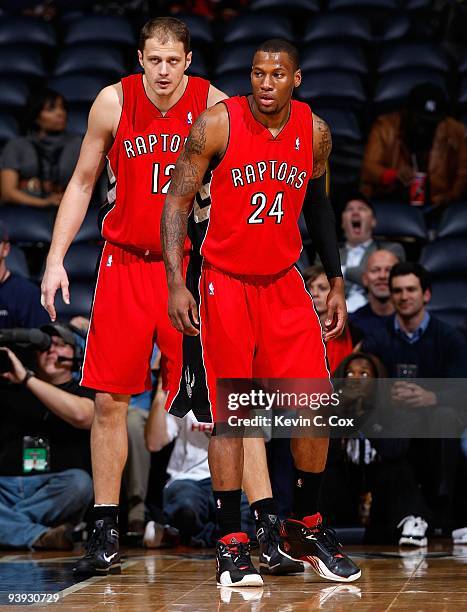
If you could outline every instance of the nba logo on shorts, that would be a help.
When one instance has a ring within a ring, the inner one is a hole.
[[[113,260],[112,255],[109,255],[108,259],[107,260],[106,267],[110,267],[112,266],[112,262]]]
[[[295,149],[298,150],[300,149],[300,139],[298,136],[295,141]]]
[[[188,112],[187,117],[187,123],[191,125],[193,123],[192,112]]]
[[[212,282],[210,282],[208,287],[209,295],[214,295],[215,291],[214,293],[214,286]]]

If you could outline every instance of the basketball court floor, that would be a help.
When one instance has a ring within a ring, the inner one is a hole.
[[[449,541],[436,541],[426,551],[414,550],[401,551],[397,548],[350,546],[346,548],[362,568],[362,578],[357,582],[345,584],[322,581],[311,571],[287,577],[265,577],[264,588],[237,589],[217,588],[215,581],[215,564],[212,550],[202,551],[180,548],[173,550],[147,551],[143,549],[124,549],[125,559],[121,576],[95,577],[82,581],[73,578],[72,565],[80,551],[64,554],[50,553],[0,552],[0,610],[24,610],[28,608],[70,610],[105,610],[123,612],[158,611],[188,612],[229,610],[281,612],[320,610],[380,612],[387,611],[467,611],[467,546],[453,547]]]

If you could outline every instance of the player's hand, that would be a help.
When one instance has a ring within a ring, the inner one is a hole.
[[[405,186],[409,185],[412,179],[414,174],[413,169],[409,166],[403,166],[399,169],[397,177],[401,183]]]
[[[10,349],[6,347],[2,347],[0,350],[5,351],[8,355],[10,362],[10,372],[2,373],[0,376],[8,380],[13,383],[17,384],[21,383],[24,379],[26,375],[27,371],[26,369],[18,358]]]
[[[401,402],[411,407],[420,407],[433,406],[437,404],[437,399],[435,393],[427,390],[415,383],[403,381],[398,381],[394,383],[391,391],[391,395],[393,400]]]
[[[169,288],[168,313],[173,326],[179,331],[190,336],[195,336],[199,334],[199,330],[193,325],[199,325],[198,311],[197,306],[192,294],[188,290],[184,284]]]
[[[63,300],[65,304],[70,304],[69,283],[66,271],[62,263],[47,263],[45,272],[41,286],[41,304],[47,311],[52,321],[56,321],[56,312],[54,304],[55,295],[58,289],[61,288]]]
[[[327,309],[325,321],[325,331],[324,338],[325,342],[337,337],[343,332],[347,319],[347,311],[344,290],[344,282],[342,277],[338,277],[330,279],[331,289],[327,298]]]

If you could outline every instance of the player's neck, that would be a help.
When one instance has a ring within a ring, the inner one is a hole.
[[[286,104],[278,113],[270,114],[261,113],[258,108],[252,95],[248,99],[251,111],[256,120],[266,127],[268,129],[275,135],[280,132],[289,119],[291,108],[291,103]]]
[[[149,86],[145,75],[143,75],[143,84],[147,95],[150,100],[158,109],[163,114],[172,108],[182,97],[185,91],[189,77],[186,75],[183,76],[179,84],[172,94],[168,96],[158,96]]]

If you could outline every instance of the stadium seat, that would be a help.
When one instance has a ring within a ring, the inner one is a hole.
[[[373,202],[374,206],[377,223],[374,232],[375,236],[387,237],[392,239],[407,240],[427,241],[427,230],[423,213],[417,208],[412,207],[406,203],[381,201],[379,202]]]
[[[462,62],[461,60],[461,62],[458,68],[458,72],[463,75],[465,75],[467,72],[467,55]]]
[[[187,71],[187,74],[200,77],[207,78],[209,77],[209,71],[204,58],[200,52],[193,53],[192,61]]]
[[[405,14],[401,14],[390,18],[384,22],[383,21],[382,27],[373,32],[373,42],[376,44],[398,42],[409,37],[411,25],[409,17]]]
[[[30,49],[13,46],[0,47],[0,75],[14,75],[23,78],[31,78],[29,77],[43,78],[46,73],[41,55],[34,51],[34,49]]]
[[[437,310],[431,308],[431,302],[427,304],[427,309],[432,312],[433,315],[445,323],[459,329],[463,331],[466,329],[467,323],[467,309],[441,309]]]
[[[430,311],[451,310],[455,304],[463,305],[467,304],[467,281],[463,280],[445,279],[435,279],[432,284],[432,297],[429,306]]]
[[[2,113],[0,115],[0,145],[8,140],[17,136],[18,134],[18,126],[17,122],[13,116]]]
[[[103,15],[90,15],[83,18],[68,22],[64,38],[65,45],[91,43],[107,45],[110,43],[114,45],[129,46],[136,46],[136,37],[128,21],[124,18],[119,16]]]
[[[227,47],[220,50],[220,53],[215,70],[216,75],[222,76],[229,72],[242,71],[250,72],[252,61],[256,47],[256,45],[240,45],[233,47]]]
[[[19,247],[13,244],[10,247],[10,251],[6,260],[7,267],[12,273],[16,273],[21,275],[27,278],[30,276],[27,262],[25,254],[23,250]]]
[[[357,15],[346,15],[338,13],[330,14],[320,14],[312,18],[306,27],[303,39],[304,44],[312,43],[325,40],[336,40],[340,41],[350,39],[364,43],[369,43],[373,39],[369,22],[365,17]]]
[[[420,10],[429,9],[431,4],[431,0],[404,0],[404,9],[408,11],[416,11]]]
[[[301,68],[303,71],[312,70],[335,70],[355,73],[364,75],[368,72],[368,68],[366,59],[362,49],[358,46],[349,44],[327,43],[318,43],[306,48],[301,51]]]
[[[460,85],[459,89],[459,93],[458,102],[461,107],[465,109],[467,106],[467,77],[464,77]]]
[[[438,234],[438,238],[443,238],[461,236],[467,237],[467,202],[458,202],[450,205],[444,213],[439,226]]]
[[[316,113],[327,122],[331,130],[332,138],[334,142],[338,140],[350,140],[360,142],[362,141],[363,137],[355,114],[349,111],[332,109],[319,108]]]
[[[214,85],[229,96],[244,95],[251,93],[251,83],[249,73],[243,71],[238,73],[234,72],[224,75],[216,77],[214,81]]]
[[[60,77],[56,77],[48,81],[48,86],[62,94],[70,105],[90,105],[96,97],[100,90],[111,82],[109,79],[103,76],[73,75],[67,75]]]
[[[11,241],[23,245],[49,243],[51,239],[52,230],[56,209],[38,209],[33,207],[17,205],[0,206],[0,220],[4,222],[8,230]]]
[[[99,207],[90,207],[87,212],[84,220],[74,240],[73,244],[80,242],[93,242],[102,240],[99,224]]]
[[[426,69],[444,73],[449,72],[449,62],[444,52],[439,48],[427,43],[413,43],[406,42],[398,44],[394,44],[384,49],[378,61],[377,72],[381,75],[395,71],[412,70],[416,68],[421,69]]]
[[[84,316],[89,318],[91,309],[94,291],[94,287],[92,282],[86,281],[88,282],[79,282],[71,283],[70,288],[70,304],[66,305],[62,300],[61,291],[58,291],[55,298],[55,305],[58,319],[62,321],[68,321],[75,316]]]
[[[64,75],[80,73],[87,74],[103,73],[115,77],[120,77],[127,72],[121,52],[117,49],[111,47],[107,48],[91,46],[87,47],[72,47],[74,46],[63,49],[59,56],[54,71],[54,76],[58,77]]]
[[[87,129],[88,115],[87,110],[71,110],[68,112],[67,125],[67,130],[72,133],[78,134],[84,136]]]
[[[28,98],[29,92],[27,84],[23,81],[11,78],[12,77],[0,77],[0,108],[5,109],[9,109],[17,111],[25,106]]]
[[[54,30],[51,24],[39,18],[20,16],[11,17],[5,16],[0,18],[0,45],[11,45],[16,44],[27,47],[32,45],[44,47],[52,47],[56,46],[56,39]]]
[[[459,277],[463,276],[467,278],[467,238],[455,237],[437,239],[424,247],[420,257],[420,263],[430,271],[434,276],[446,278],[454,276]]]
[[[444,80],[439,73],[433,71],[421,70],[416,71],[395,73],[382,77],[377,83],[374,96],[374,104],[379,110],[398,109],[403,105],[411,89],[419,84],[428,82],[433,83],[439,86],[446,91],[446,85]]]
[[[96,244],[74,243],[70,247],[64,261],[65,268],[70,279],[81,281],[86,281],[93,282],[95,277],[96,267],[101,251],[101,246]]]
[[[190,37],[192,46],[204,46],[212,44],[214,41],[211,25],[207,18],[199,15],[177,15],[177,17],[187,25],[190,31]]]
[[[305,13],[309,14],[313,12],[320,12],[320,4],[319,0],[252,0],[248,7],[250,11],[266,11],[269,13],[276,12],[284,14],[290,14],[291,12],[298,13]]]
[[[282,38],[288,40],[293,40],[293,32],[289,21],[283,18],[270,15],[244,14],[229,22],[226,26],[222,38],[224,44],[244,44],[250,42],[262,42],[267,39],[274,38]]]
[[[297,90],[297,97],[306,101],[310,100],[312,104],[316,105],[334,107],[362,107],[366,101],[366,94],[361,79],[357,74],[353,74],[342,72],[318,72],[304,71],[302,84]]]
[[[328,0],[327,7],[329,11],[342,10],[357,10],[380,9],[393,11],[398,10],[399,6],[397,0]]]

